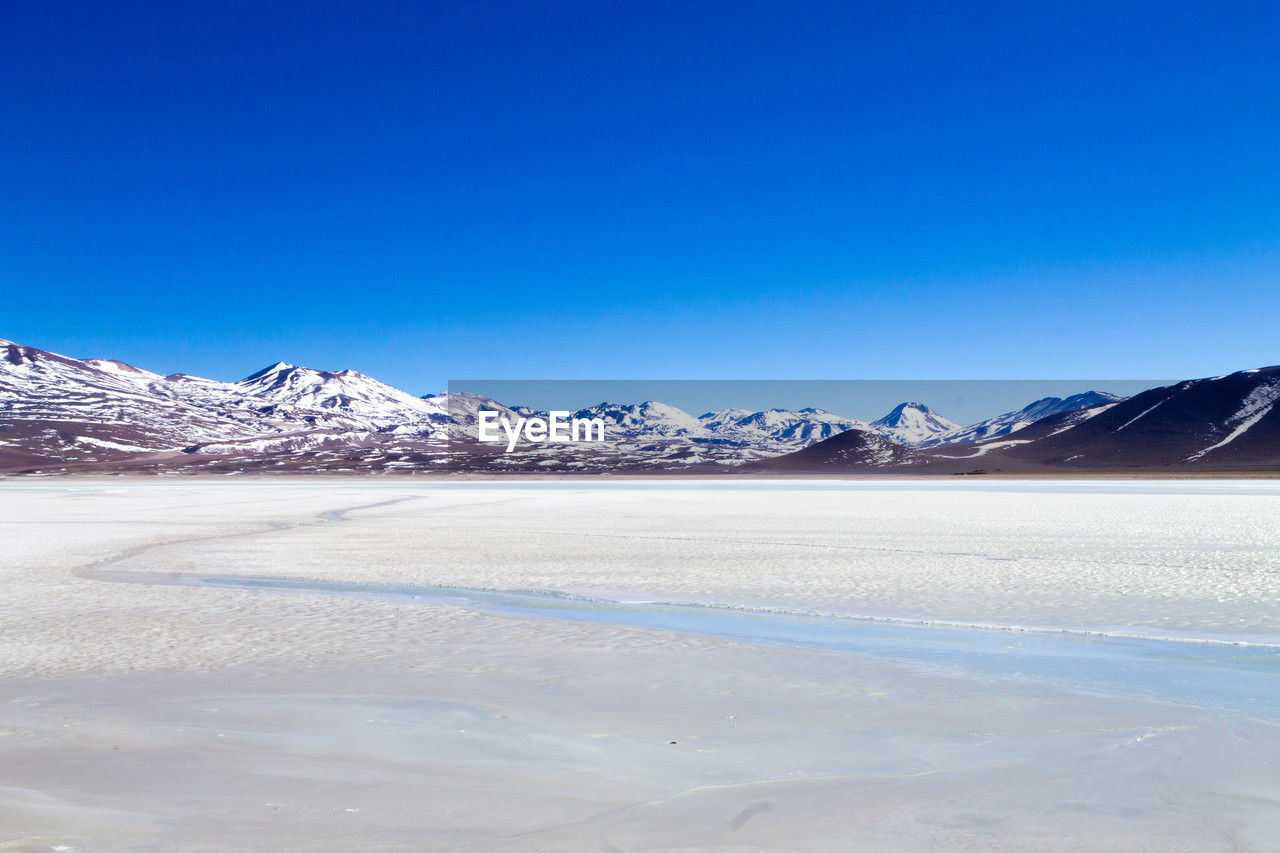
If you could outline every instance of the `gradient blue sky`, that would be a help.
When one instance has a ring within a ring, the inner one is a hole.
[[[150,369],[235,379],[278,359],[329,369],[354,368],[417,393],[442,389],[450,377],[996,378],[1098,376],[1200,376],[1280,361],[1280,5],[1272,3],[757,3],[753,2],[79,3],[13,1],[0,8],[0,336],[73,355],[117,357]]]

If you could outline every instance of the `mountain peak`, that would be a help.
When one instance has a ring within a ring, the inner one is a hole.
[[[900,403],[885,416],[872,423],[876,425],[891,427],[898,427],[906,420],[913,417],[934,415],[928,406],[920,402],[914,401]]]
[[[943,434],[960,429],[958,425],[935,413],[926,405],[918,401],[902,402],[890,412],[870,425],[873,430],[890,440],[910,446],[918,445]]]
[[[240,382],[245,383],[251,382],[269,376],[289,372],[298,368],[294,365],[281,361],[266,367],[243,378]]]
[[[885,416],[873,422],[872,426],[878,426],[893,429],[927,423],[946,430],[958,428],[957,425],[935,413],[926,405],[920,402],[911,401],[901,403]]]

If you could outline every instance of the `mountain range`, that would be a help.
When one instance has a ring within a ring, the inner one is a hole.
[[[467,393],[415,396],[354,371],[325,371],[279,362],[234,383],[177,374],[164,376],[109,359],[75,359],[0,339],[0,472],[122,471],[148,472],[367,471],[611,472],[616,471],[753,472],[907,472],[960,473],[975,469],[1008,471],[1279,466],[1280,368],[1267,368],[1151,389],[1127,400],[1093,389],[1066,398],[1048,397],[977,424],[956,425],[920,402],[903,402],[879,420],[867,422],[818,409],[723,410],[694,415],[662,402],[600,403],[573,414],[606,422],[608,441],[598,445],[520,443],[513,454],[475,440],[479,411],[494,411],[513,420],[546,414]]]
[[[852,430],[794,452],[747,465],[748,470],[783,472],[828,472],[864,468],[941,473],[1090,471],[1197,470],[1280,472],[1280,367],[1268,367],[1152,388],[1127,399],[1082,397],[1085,407],[1066,409],[1067,401],[1040,400],[1023,410],[959,431],[954,442],[885,449],[882,436],[866,430]]]

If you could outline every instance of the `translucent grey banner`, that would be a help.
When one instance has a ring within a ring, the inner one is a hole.
[[[957,474],[1239,469],[1280,464],[1272,404],[1280,394],[1280,378],[1267,369],[1193,381],[1123,379],[967,380],[451,380],[446,470],[482,474],[683,474],[687,475],[854,474]]]

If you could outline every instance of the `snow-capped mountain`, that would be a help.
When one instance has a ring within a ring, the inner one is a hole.
[[[192,455],[260,454],[268,451],[367,445],[374,431],[406,431],[418,438],[443,440],[447,413],[438,403],[416,398],[354,372],[332,373],[278,364],[234,384],[180,374],[163,376],[113,360],[72,358],[0,340],[0,456],[19,464],[26,460],[50,459],[71,463],[92,463],[151,455]]]
[[[1088,391],[1064,398],[1048,397],[1037,400],[1020,410],[1003,414],[964,428],[960,428],[919,442],[916,446],[923,448],[973,443],[1009,435],[1046,418],[1060,414],[1118,402],[1123,398],[1104,392]]]
[[[732,408],[700,415],[698,419],[702,426],[719,441],[744,445],[772,445],[781,448],[798,449],[851,429],[869,427],[865,422],[841,416],[816,408],[806,408],[794,411],[777,408],[757,412]]]
[[[589,419],[600,418],[606,423],[606,435],[611,439],[681,438],[696,439],[707,439],[712,437],[698,418],[674,406],[654,401],[648,401],[638,404],[602,403],[579,410],[572,417]]]
[[[871,429],[882,436],[897,443],[911,447],[919,447],[932,440],[952,432],[960,430],[960,426],[933,412],[927,405],[917,402],[904,402],[895,407],[891,412],[870,424]]]
[[[251,375],[235,384],[243,395],[262,402],[264,413],[313,418],[316,413],[325,413],[373,429],[395,424],[429,422],[447,417],[448,409],[433,398],[416,397],[352,370],[329,372],[280,362]]]
[[[1015,432],[970,443],[911,449],[910,454],[883,461],[867,450],[865,440],[839,435],[800,451],[753,465],[753,469],[784,471],[811,470],[903,470],[940,473],[1019,471],[1042,472],[1091,470],[1183,470],[1200,466],[1225,470],[1280,470],[1280,367],[1268,367],[1154,388],[1118,402],[1100,394],[1105,401],[1086,408],[1068,409],[1066,403],[1036,402],[1044,408],[1066,409],[1024,425]],[[1095,398],[1077,394],[1087,403]]]
[[[251,431],[277,431],[283,427],[265,423],[262,416],[250,410],[223,406],[218,393],[191,392],[185,385],[116,361],[99,360],[83,361],[0,340],[0,448],[7,456],[91,461],[143,452],[176,451],[194,442],[233,438]]]
[[[653,401],[638,404],[603,403],[574,412],[577,418],[600,418],[606,422],[606,433],[611,439],[635,441],[678,438],[699,444],[772,453],[781,453],[800,448],[852,428],[867,428],[867,423],[814,408],[807,408],[795,411],[778,408],[761,411],[733,408],[694,416],[674,406]]]
[[[451,438],[463,440],[477,440],[477,428],[480,411],[492,412],[514,424],[522,417],[541,416],[545,414],[524,406],[509,406],[482,395],[465,392],[454,392],[426,396],[421,398],[430,405],[442,409],[446,414],[445,422]]]

